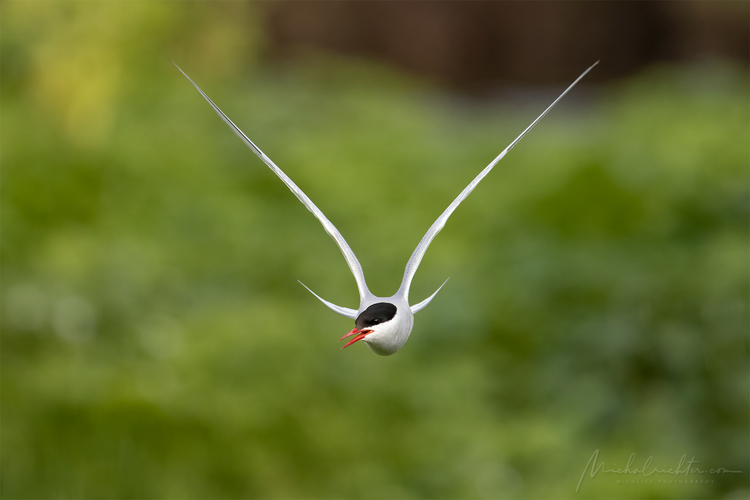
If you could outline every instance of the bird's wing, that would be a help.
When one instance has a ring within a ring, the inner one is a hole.
[[[411,282],[424,255],[431,242],[444,226],[448,219],[461,202],[472,192],[479,183],[506,154],[511,149],[515,146],[534,125],[546,115],[548,111],[592,69],[599,62],[599,60],[585,71],[538,117],[486,167],[476,177],[458,196],[431,226],[414,251],[406,266],[402,282],[398,293],[407,299]],[[427,305],[423,302],[414,307]]]
[[[448,279],[431,295],[426,299],[410,307],[412,314],[415,314],[422,309],[428,305],[437,294],[443,286],[447,283]]]
[[[177,68],[192,84],[211,106],[218,115],[251,150],[280,178],[291,191],[320,222],[325,230],[329,234],[339,247],[356,281],[361,300],[371,295],[367,287],[362,268],[355,255],[339,231],[325,216],[302,190],[229,119],[183,70],[175,64]],[[351,311],[324,301],[326,305],[339,314],[343,311]]]
[[[330,309],[336,313],[345,317],[353,319],[357,319],[357,310],[352,309],[336,305],[324,299],[319,296],[303,283],[298,280],[299,283],[304,287],[319,300]]]

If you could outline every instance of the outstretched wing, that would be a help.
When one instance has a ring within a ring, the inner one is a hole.
[[[192,84],[211,106],[218,115],[251,150],[273,171],[305,206],[320,222],[325,230],[337,244],[341,251],[356,281],[360,297],[360,301],[371,294],[368,290],[362,268],[351,248],[337,229],[325,216],[301,189],[234,124],[192,80],[176,63],[177,68]],[[336,313],[348,312],[349,309],[334,306],[339,309],[332,308]],[[330,307],[335,305],[322,301]]]
[[[426,299],[410,307],[412,313],[415,314],[422,309],[427,306],[447,282],[449,280],[447,279],[435,292]]]
[[[479,174],[458,196],[431,226],[414,251],[406,266],[404,276],[398,293],[407,298],[411,282],[424,255],[431,242],[444,226],[448,219],[461,202],[470,194],[479,183],[492,169],[524,136],[537,122],[546,115],[548,111],[592,69],[599,62],[599,60],[585,71],[538,117],[486,167]],[[419,303],[415,308],[423,304]]]
[[[304,287],[319,300],[330,309],[336,313],[351,319],[357,319],[357,310],[352,309],[336,305],[324,299],[319,296],[303,283],[298,280],[299,283]]]

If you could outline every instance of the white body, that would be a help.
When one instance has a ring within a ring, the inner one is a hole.
[[[403,296],[397,294],[391,297],[385,298],[372,296],[369,300],[363,301],[357,313],[357,316],[371,305],[380,302],[386,302],[394,304],[397,308],[397,312],[393,319],[371,328],[372,332],[367,335],[363,340],[374,353],[385,356],[393,354],[399,350],[407,341],[414,325],[414,314]]]

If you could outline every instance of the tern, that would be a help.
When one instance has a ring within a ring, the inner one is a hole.
[[[352,337],[341,349],[363,340],[372,351],[383,356],[394,354],[403,346],[409,337],[414,324],[414,314],[426,307],[445,284],[447,280],[431,295],[415,305],[409,305],[408,295],[412,281],[420,263],[433,239],[443,228],[451,215],[459,205],[504,156],[600,61],[597,61],[585,71],[514,140],[482,170],[437,219],[432,225],[417,246],[406,265],[402,281],[397,292],[389,297],[378,297],[371,293],[367,286],[363,270],[356,256],[339,231],[301,189],[232,122],[227,116],[175,62],[177,69],[186,77],[220,117],[233,131],[281,180],[302,203],[318,220],[340,249],[355,279],[359,292],[360,304],[357,310],[336,305],[322,298],[301,282],[304,287],[333,312],[355,320],[355,328],[343,336],[340,340]]]

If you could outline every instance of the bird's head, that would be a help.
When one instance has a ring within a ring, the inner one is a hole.
[[[371,305],[359,314],[355,321],[355,328],[343,336],[340,340],[353,336],[342,348],[347,347],[363,339],[370,349],[377,354],[384,355],[391,355],[401,348],[408,338],[413,325],[413,315],[408,307],[397,307],[393,302],[378,302]]]

